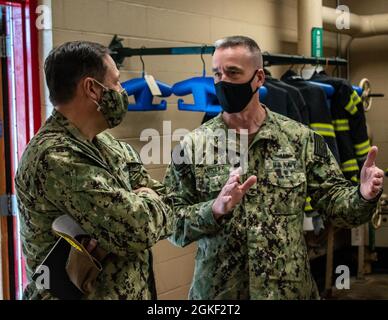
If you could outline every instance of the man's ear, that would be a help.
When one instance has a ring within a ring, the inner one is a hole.
[[[258,69],[256,75],[257,82],[255,83],[257,83],[257,87],[261,87],[264,84],[265,80],[265,74],[263,69]]]
[[[100,89],[95,85],[95,81],[91,78],[89,77],[85,77],[80,81],[81,83],[80,84],[86,96],[95,101],[99,101],[101,96],[101,89]]]

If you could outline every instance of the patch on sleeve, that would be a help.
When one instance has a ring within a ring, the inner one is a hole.
[[[326,159],[328,155],[327,145],[323,137],[315,133],[314,134],[314,155],[321,157]]]

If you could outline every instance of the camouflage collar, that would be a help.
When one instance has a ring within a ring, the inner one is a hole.
[[[65,128],[66,130],[78,140],[82,141],[84,143],[88,143],[88,141],[86,137],[81,133],[79,129],[72,124],[67,118],[55,109],[54,109],[52,113],[52,116],[58,124]]]
[[[261,141],[278,141],[279,137],[280,127],[273,113],[266,106],[262,104],[266,111],[266,117],[259,130],[249,146],[250,149],[256,142]],[[215,118],[204,125],[205,135],[208,137],[212,136],[211,132],[206,133],[207,130],[213,130],[213,132],[218,129],[223,129],[227,135],[228,125],[222,120],[222,114],[218,114]],[[218,143],[217,135],[213,135],[215,139],[208,139],[208,143],[216,149],[220,148],[226,151],[226,149],[232,151],[236,152],[236,154],[240,154],[238,144],[231,142],[228,137],[226,146],[220,147]]]
[[[66,117],[56,110],[54,109],[52,113],[52,117],[57,123],[59,125],[65,129],[77,142],[77,143],[73,145],[73,148],[77,148],[82,151],[90,157],[101,164],[102,166],[107,167],[107,165],[98,148],[95,143],[89,141],[80,131],[76,126],[69,121]],[[107,143],[107,139],[103,133],[101,133],[95,137],[96,141],[100,142],[106,145],[109,145],[109,140]]]
[[[66,117],[56,110],[54,109],[52,113],[52,116],[59,125],[63,127],[76,139],[84,144],[86,144],[90,147],[91,146],[95,149],[95,145],[88,140],[80,131],[77,127],[70,122]],[[94,139],[98,142],[101,143],[107,147],[114,148],[115,148],[115,146],[112,142],[113,137],[104,131],[96,135]],[[122,150],[119,151],[122,152]]]
[[[279,130],[279,124],[276,119],[272,111],[270,111],[266,105],[262,104],[261,104],[266,111],[266,117],[263,122],[259,130],[255,136],[251,144],[252,144],[257,141],[262,140],[273,140],[277,141],[278,139],[278,135],[276,134]],[[219,127],[225,129],[227,132],[228,128],[222,117],[222,113],[220,113],[215,119],[215,121],[219,123]]]
[[[266,111],[266,117],[259,130],[255,136],[251,144],[252,145],[258,141],[263,140],[268,140],[277,141],[278,139],[278,133],[280,129],[279,124],[276,119],[272,111],[270,111],[263,103],[262,105]]]

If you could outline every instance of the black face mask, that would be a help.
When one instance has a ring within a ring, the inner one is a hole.
[[[232,113],[237,113],[242,111],[248,104],[252,98],[253,95],[257,92],[258,88],[252,92],[251,83],[255,76],[257,72],[256,70],[252,77],[248,82],[240,84],[233,83],[222,81],[215,84],[216,94],[220,104],[222,108],[225,112]]]

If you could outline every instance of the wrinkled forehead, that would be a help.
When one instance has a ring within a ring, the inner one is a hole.
[[[227,67],[232,68],[230,67],[242,69],[249,68],[256,64],[256,59],[254,55],[249,50],[249,49],[243,46],[234,46],[236,47],[220,48],[216,49],[214,53],[212,61],[213,69],[223,69]]]

